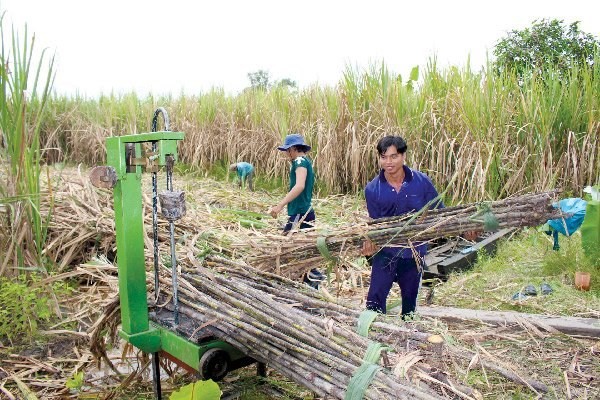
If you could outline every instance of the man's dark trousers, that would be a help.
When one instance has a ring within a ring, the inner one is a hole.
[[[382,252],[378,252],[372,259],[371,281],[367,298],[367,309],[373,310],[382,313],[386,313],[386,300],[389,293],[394,282],[398,283],[401,291],[402,307],[402,317],[415,311],[422,273],[420,271],[414,258],[401,258],[398,256],[394,257]]]

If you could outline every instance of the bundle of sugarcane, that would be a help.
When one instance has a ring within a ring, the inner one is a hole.
[[[413,350],[418,349],[417,342],[424,342],[432,335],[399,326],[393,337],[393,346],[375,342],[355,331],[358,319],[356,311],[343,306],[329,303],[319,298],[317,292],[278,276],[268,275],[222,258],[209,256],[205,262],[208,268],[196,264],[194,268],[183,268],[178,291],[180,321],[193,320],[203,331],[225,341],[259,361],[264,362],[277,371],[321,396],[339,399],[438,399],[445,384],[434,379],[415,378],[411,383],[404,374],[395,374],[381,359],[382,350],[388,352],[383,358],[390,363],[406,352],[408,346]],[[450,386],[456,395],[466,398],[476,392],[455,382]],[[163,295],[170,296],[169,281],[166,275],[161,279]]]
[[[501,228],[535,226],[560,216],[560,211],[551,205],[556,199],[557,190],[541,193],[518,196],[498,201],[463,205],[439,209],[432,209],[436,202],[432,202],[418,212],[401,216],[381,219],[330,232],[310,230],[278,238],[272,236],[262,242],[254,241],[253,248],[256,254],[246,258],[247,262],[258,268],[285,274],[289,276],[295,276],[325,259],[329,261],[336,261],[347,256],[357,256],[364,240],[368,239],[380,246],[412,248],[416,243],[426,242],[440,237],[455,236],[468,231],[494,231]]]
[[[320,292],[278,275],[254,269],[244,264],[213,255],[206,256],[202,265],[191,255],[183,261],[179,290],[179,312],[196,324],[188,327],[190,341],[209,334],[225,341],[257,360],[268,364],[277,371],[320,395],[341,399],[352,398],[406,398],[437,398],[436,393],[447,391],[464,398],[477,398],[479,393],[471,388],[452,381],[446,365],[453,366],[455,358],[472,359],[473,353],[457,345],[445,346],[442,337],[433,333],[434,325],[426,321],[406,323],[393,316],[377,314],[354,307],[325,300]],[[521,384],[543,391],[547,390],[544,385],[531,380],[522,379],[520,375],[497,367],[490,361],[481,359],[481,365]],[[170,281],[166,273],[162,279],[161,291],[167,298],[172,295],[169,287]],[[414,361],[406,363],[407,356]],[[165,304],[162,298],[157,304]],[[359,397],[351,397],[352,392]]]
[[[540,392],[548,392],[548,387],[542,383],[530,378],[524,378],[525,374],[519,374],[518,368],[506,368],[498,364],[498,360],[487,359],[486,354],[477,354],[457,344],[450,345],[444,342],[442,346],[435,346],[439,339],[439,335],[428,333],[436,329],[427,321],[413,321],[409,324],[400,321],[396,315],[370,314],[371,318],[376,317],[371,321],[370,330],[366,319],[370,315],[359,306],[352,306],[348,302],[338,303],[333,299],[325,298],[322,292],[311,289],[304,285],[276,274],[258,270],[239,262],[232,261],[216,255],[209,255],[205,260],[205,265],[212,270],[228,276],[237,278],[247,285],[271,296],[279,302],[292,305],[296,308],[316,317],[316,324],[327,324],[332,320],[351,329],[368,335],[368,337],[391,348],[416,349],[432,349],[435,353],[433,363],[440,366],[440,347],[443,348],[445,356],[471,361],[477,356],[480,368],[494,371],[507,379]],[[473,389],[457,386],[463,393],[471,393]],[[416,368],[421,371],[426,370],[423,365]],[[453,360],[448,360],[448,364],[453,364]]]

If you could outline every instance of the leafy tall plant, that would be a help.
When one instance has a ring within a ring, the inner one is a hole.
[[[54,58],[45,59],[45,50],[38,55],[34,53],[35,35],[29,36],[26,25],[22,36],[11,26],[10,30],[5,29],[4,20],[5,13],[0,11],[0,129],[2,134],[0,142],[0,168],[6,170],[6,178],[0,182],[0,212],[4,209],[4,214],[0,218],[6,218],[9,229],[0,232],[0,276],[7,274],[9,262],[16,268],[42,266],[43,250],[50,214],[43,216],[40,210],[40,199],[41,191],[40,182],[41,168],[40,129],[46,104],[54,78]]]

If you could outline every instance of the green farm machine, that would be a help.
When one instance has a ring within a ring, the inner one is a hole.
[[[169,119],[166,110],[161,107],[155,111],[152,122],[152,132],[106,138],[107,166],[94,167],[89,177],[95,186],[113,189],[114,202],[121,322],[120,336],[134,346],[151,355],[154,390],[156,399],[161,399],[160,376],[160,356],[165,357],[188,370],[196,372],[201,379],[221,380],[229,371],[257,362],[228,344],[208,334],[204,335],[198,322],[180,314],[178,308],[177,260],[175,250],[175,222],[185,214],[184,193],[173,189],[172,177],[174,164],[177,160],[177,145],[184,137],[184,133],[169,131]],[[154,249],[154,298],[148,301],[146,259],[144,252],[144,224],[142,188],[142,175],[150,172],[152,181],[152,213]],[[170,224],[172,297],[160,299],[158,239],[158,199],[161,204],[161,214]],[[166,190],[158,192],[158,172],[164,172],[166,176]],[[157,132],[158,118],[162,114],[165,130]],[[264,376],[266,365],[258,363],[258,373]]]

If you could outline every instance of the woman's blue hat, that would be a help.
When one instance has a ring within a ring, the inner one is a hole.
[[[304,146],[308,152],[311,148],[311,146],[305,143],[303,137],[299,134],[290,134],[286,136],[286,137],[283,145],[278,147],[278,150],[282,151],[286,151],[287,150],[291,147],[297,145]]]

